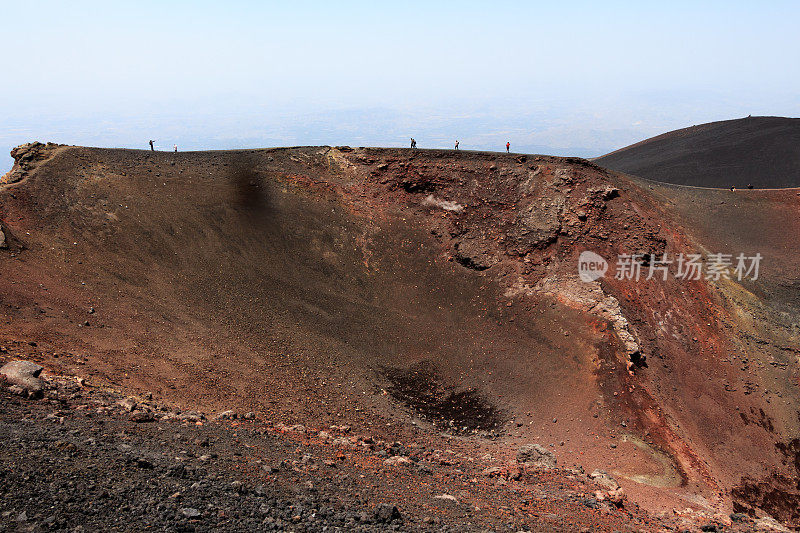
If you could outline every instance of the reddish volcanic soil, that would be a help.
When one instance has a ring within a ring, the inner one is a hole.
[[[713,191],[653,184],[610,172],[578,158],[424,150],[313,147],[215,152],[167,153],[36,144],[15,150],[16,165],[0,186],[0,222],[7,246],[0,250],[0,340],[2,361],[27,358],[45,366],[45,374],[83,377],[87,389],[140,396],[150,392],[159,405],[205,412],[250,411],[273,433],[298,423],[315,432],[346,424],[355,435],[452,452],[474,463],[465,486],[453,481],[452,492],[487,513],[501,492],[519,512],[514,526],[540,530],[625,527],[646,530],[716,521],[729,525],[732,511],[800,526],[800,419],[798,415],[797,245],[793,240],[800,200],[795,191]],[[758,281],[615,280],[612,275],[617,254],[695,253],[760,253],[765,256]],[[597,488],[577,468],[607,470],[625,490],[628,502],[596,508],[566,505],[546,512],[560,516],[557,527],[521,503],[548,499],[538,493],[560,487],[562,499],[590,497]],[[431,497],[413,475],[393,477],[391,496],[412,527]],[[559,468],[519,478],[516,451],[525,443],[538,443],[555,454]],[[577,276],[578,254],[592,249],[613,264],[605,279],[585,284]],[[491,514],[473,522],[496,528],[507,519]],[[364,465],[351,457],[340,468],[360,476]],[[313,440],[321,455],[336,453],[334,443]],[[500,465],[502,483],[481,469]],[[464,524],[465,516],[450,513],[444,524]],[[365,486],[361,497],[378,500],[377,493]],[[379,467],[388,476],[397,466]]]

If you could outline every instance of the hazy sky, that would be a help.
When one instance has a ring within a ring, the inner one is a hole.
[[[151,137],[165,150],[175,143],[186,149],[312,144],[405,145],[412,134],[421,146],[449,147],[457,137],[463,148],[501,149],[507,139],[515,150],[594,156],[666,130],[714,120],[753,115],[800,116],[800,1],[650,2],[623,2],[329,2],[183,2],[0,2],[0,44],[4,53],[0,90],[0,150],[31,140],[107,146],[144,147]],[[0,158],[0,170],[11,164]]]

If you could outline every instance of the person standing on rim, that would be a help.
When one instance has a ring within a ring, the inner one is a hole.
[[[507,142],[506,145],[506,150],[508,154],[510,150],[510,142]]]
[[[455,142],[455,150],[459,150],[459,142],[457,139]]]
[[[176,154],[178,150],[177,145],[176,143],[174,146],[174,151]]]
[[[149,144],[152,152],[153,150],[154,152],[154,140],[149,140]]]
[[[416,142],[414,138],[412,136],[411,141],[411,148],[414,149],[416,148]]]

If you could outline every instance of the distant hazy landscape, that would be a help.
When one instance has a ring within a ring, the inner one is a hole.
[[[430,4],[413,2],[375,6],[350,1],[338,6],[307,1],[303,6],[264,5],[248,2],[191,9],[182,4],[114,5],[83,2],[83,9],[54,2],[38,12],[36,24],[19,24],[31,15],[25,5],[6,5],[1,26],[7,58],[14,58],[12,78],[0,90],[0,170],[12,166],[6,154],[14,146],[34,140],[103,147],[147,148],[148,139],[156,140],[156,148],[189,150],[302,145],[406,146],[412,135],[421,147],[449,148],[458,138],[462,149],[502,150],[508,141],[513,151],[594,157],[661,133],[701,123],[752,115],[800,116],[800,104],[794,94],[797,62],[785,56],[797,48],[785,45],[795,34],[796,8],[781,1],[757,8],[744,2],[724,6],[594,5],[578,2],[563,5],[513,4],[497,10],[474,2]]]
[[[102,147],[147,148],[148,139],[156,140],[156,149],[171,150],[176,143],[180,150],[199,150],[302,145],[405,146],[413,135],[421,147],[452,148],[455,139],[459,139],[461,149],[502,150],[507,140],[516,152],[596,157],[657,134],[699,123],[748,115],[748,109],[758,109],[760,114],[768,114],[773,107],[782,114],[791,109],[800,115],[800,103],[776,100],[770,105],[749,105],[748,98],[713,98],[707,94],[686,100],[679,96],[655,96],[664,106],[653,105],[653,95],[639,94],[625,98],[618,96],[600,104],[577,98],[554,101],[530,99],[490,101],[449,102],[441,104],[379,105],[361,108],[334,104],[251,105],[248,99],[225,98],[204,103],[172,102],[134,106],[129,110],[48,109],[36,122],[30,122],[30,111],[0,103],[6,126],[0,130],[0,170],[7,171],[13,162],[7,154],[16,145],[33,140]]]

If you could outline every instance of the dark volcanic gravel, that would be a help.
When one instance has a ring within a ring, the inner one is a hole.
[[[4,389],[0,401],[0,437],[3,443],[0,453],[0,531],[207,531],[223,529],[228,531],[285,530],[311,531],[340,530],[369,531],[401,528],[402,520],[395,506],[385,505],[345,508],[309,483],[301,483],[290,488],[280,485],[243,483],[234,463],[240,453],[218,436],[219,428],[204,428],[174,422],[141,424],[84,409],[75,410],[57,401],[32,401],[13,396]],[[290,444],[275,436],[261,435],[272,453],[291,455]],[[263,470],[286,468],[278,462],[275,467],[263,466]]]

